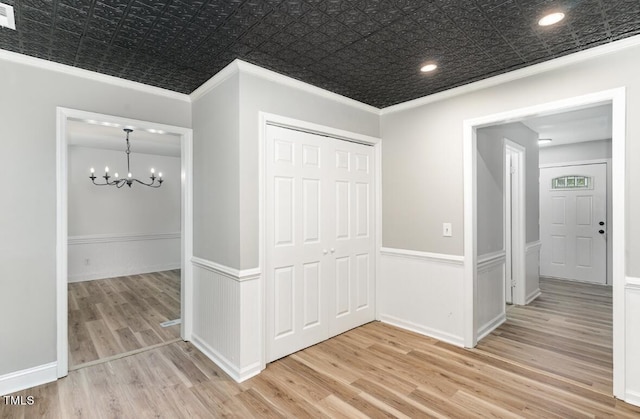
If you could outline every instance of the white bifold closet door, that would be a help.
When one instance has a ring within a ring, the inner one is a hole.
[[[280,127],[268,125],[267,129],[266,164],[266,227],[265,266],[267,333],[267,363],[368,322],[374,320],[375,243],[374,236],[374,160],[373,147]]]

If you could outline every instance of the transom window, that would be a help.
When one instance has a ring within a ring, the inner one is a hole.
[[[552,179],[552,189],[592,189],[592,182],[591,177],[578,175],[570,175],[566,176],[557,177]]]

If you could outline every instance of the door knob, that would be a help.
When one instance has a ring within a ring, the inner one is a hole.
[[[323,253],[325,256],[328,252],[326,249],[323,249]]]
[[[603,234],[606,232],[603,230],[599,230],[599,234]]]
[[[332,248],[330,249],[331,253],[334,253],[336,251],[334,250],[336,249]]]
[[[606,223],[604,221],[600,221],[599,224],[601,226],[602,226]]]

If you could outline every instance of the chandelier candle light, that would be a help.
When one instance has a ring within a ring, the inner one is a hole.
[[[102,183],[96,183],[95,168],[90,169],[91,174],[90,178],[95,186],[115,186],[120,188],[126,184],[131,187],[134,181],[148,187],[159,188],[162,184],[163,180],[161,171],[156,178],[154,167],[151,170],[151,177],[150,175],[151,182],[144,182],[132,177],[130,166],[130,153],[129,133],[133,132],[133,130],[125,127],[126,137],[126,142],[127,146],[126,150],[127,160],[127,172],[128,174],[126,179],[120,179],[117,171],[113,177],[115,179],[110,181],[111,177],[109,174],[109,166],[105,167],[105,175],[103,177],[105,181]]]

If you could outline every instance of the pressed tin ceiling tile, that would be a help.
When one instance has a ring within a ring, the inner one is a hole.
[[[273,0],[3,0],[15,8],[17,31],[0,29],[0,48],[189,94],[234,59],[238,58],[377,107],[388,106],[627,37],[640,34],[640,0],[628,0]],[[553,8],[559,8],[566,12],[566,19],[553,27],[542,28],[536,24],[540,16]],[[419,73],[420,64],[431,60],[438,62],[439,69],[431,74]]]

